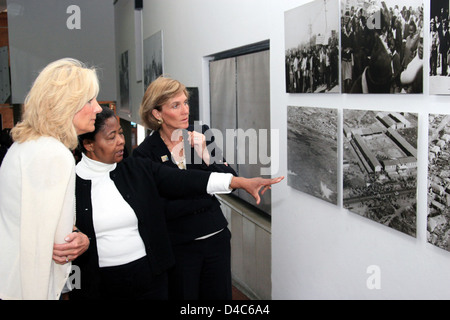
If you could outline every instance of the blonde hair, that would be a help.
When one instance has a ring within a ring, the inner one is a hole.
[[[160,76],[149,85],[144,94],[139,111],[140,117],[145,127],[154,130],[160,130],[161,125],[153,115],[152,110],[154,109],[161,111],[162,106],[170,99],[176,96],[182,92],[189,98],[189,93],[185,86],[177,80],[172,79],[164,76]]]
[[[64,145],[70,149],[76,149],[78,142],[76,129],[73,123],[73,119],[76,113],[82,109],[90,100],[97,97],[99,90],[99,82],[95,68],[89,68],[81,62],[75,59],[69,58],[65,58],[53,62],[49,64],[43,69],[35,80],[28,94],[25,99],[22,120],[11,131],[13,139],[19,143],[36,139],[42,136],[51,136],[61,141]]]

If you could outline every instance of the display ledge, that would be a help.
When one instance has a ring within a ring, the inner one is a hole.
[[[225,205],[229,207],[256,225],[271,234],[271,219],[269,215],[261,213],[258,209],[244,201],[232,195],[225,195],[216,195],[220,202]]]

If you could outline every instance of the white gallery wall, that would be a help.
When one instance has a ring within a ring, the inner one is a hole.
[[[272,299],[450,299],[450,253],[427,243],[426,235],[427,219],[427,173],[428,113],[449,113],[450,96],[429,96],[426,76],[423,95],[393,95],[287,94],[285,90],[284,12],[310,2],[305,0],[182,0],[144,0],[142,15],[143,40],[160,31],[163,33],[164,73],[176,78],[189,87],[198,87],[200,98],[200,118],[209,124],[208,57],[216,53],[270,39],[271,105],[271,128],[279,130],[278,140],[271,142],[272,148],[277,147],[279,152],[279,171],[274,175],[287,175],[287,106],[299,106],[337,108],[341,123],[344,108],[418,113],[419,117],[417,227],[417,238],[412,237],[362,217],[343,208],[341,199],[337,206],[293,189],[284,181],[272,189]],[[143,93],[142,83],[136,83],[134,37],[129,34],[134,31],[134,0],[120,0],[115,4],[116,30],[116,57],[125,50],[130,50],[130,87],[132,108],[137,110]],[[342,132],[339,136],[339,170],[342,174]],[[428,30],[429,3],[424,3],[425,30]],[[428,61],[428,38],[425,36],[425,61]],[[341,197],[342,179],[340,175],[338,182]],[[427,64],[423,74],[428,74]]]
[[[283,93],[284,73],[281,57],[284,49],[283,28],[283,12],[304,4],[309,1],[281,1],[280,5],[272,4],[272,14],[271,44],[272,62],[271,75],[272,113],[280,116],[272,116],[272,127],[286,132],[286,105],[337,108],[342,123],[343,108],[413,112],[419,114],[418,161],[417,237],[414,238],[343,209],[341,201],[335,206],[292,189],[286,184],[273,190],[273,203],[278,204],[272,216],[272,289],[273,299],[449,299],[450,293],[447,284],[450,279],[450,253],[428,244],[426,236],[427,218],[428,113],[449,113],[450,97],[428,95],[428,65],[424,63],[424,95],[418,95],[300,95]],[[424,7],[425,24],[424,61],[429,60],[428,39],[429,3],[425,0]],[[280,154],[286,155],[286,136],[281,135]],[[286,161],[280,163],[281,172],[287,172]],[[338,177],[339,189],[342,190],[342,178]],[[342,160],[339,164],[339,172],[342,172]],[[342,144],[342,131],[338,141]],[[338,158],[342,159],[342,146]]]

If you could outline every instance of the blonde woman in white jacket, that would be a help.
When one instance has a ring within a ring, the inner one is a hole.
[[[77,135],[94,130],[96,114],[102,110],[96,99],[99,91],[99,84],[95,69],[89,68],[77,60],[66,58],[51,63],[44,68],[36,79],[25,100],[22,120],[11,132],[14,142],[5,157],[0,170],[0,299],[59,299],[71,269],[70,260],[75,259],[77,254],[65,256],[63,261],[52,259],[54,244],[61,244],[77,240],[79,247],[88,247],[88,238],[72,233],[75,221],[75,162],[71,150],[77,146]]]

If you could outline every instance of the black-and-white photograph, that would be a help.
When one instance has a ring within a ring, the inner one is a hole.
[[[331,203],[336,204],[338,199],[337,184],[338,146],[337,148],[338,120],[337,110],[328,108],[321,108],[288,106],[287,128],[288,146],[288,185],[295,189],[314,196]]]
[[[416,236],[417,184],[417,150],[418,118],[417,114],[401,112],[387,112],[364,110],[344,110],[344,124],[343,131],[344,135],[343,168],[343,203],[345,208],[353,212],[394,229],[414,237]]]
[[[339,70],[339,4],[338,0],[316,0],[312,2],[285,12],[285,59],[286,93],[340,93]]]
[[[430,38],[429,42],[430,46],[429,77],[429,94],[450,94],[450,78],[448,62],[449,60],[450,37],[449,24],[449,0],[430,0]]]
[[[373,93],[423,93],[423,0],[343,0],[341,4],[341,65],[342,93],[368,94]]]
[[[158,77],[163,74],[163,40],[162,31],[160,31],[149,37],[143,41],[143,50],[144,58],[143,56],[144,70],[144,91],[146,90],[150,83],[154,81]]]
[[[128,51],[126,51],[121,54],[120,58],[119,67],[119,78],[120,102],[118,107],[121,111],[126,113],[131,114],[130,101],[130,97],[129,74],[129,68]]]
[[[428,207],[427,236],[428,242],[445,250],[450,251],[450,157],[450,151],[448,147],[450,142],[450,115],[434,114],[429,114],[428,171]]]

